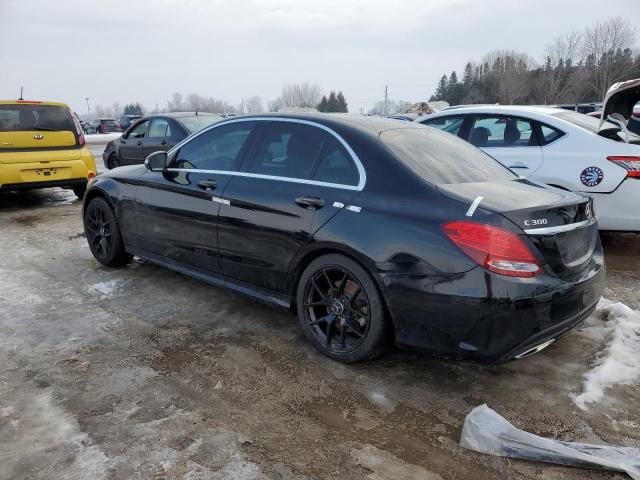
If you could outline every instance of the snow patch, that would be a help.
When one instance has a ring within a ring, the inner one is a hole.
[[[584,332],[595,340],[603,340],[606,344],[605,348],[599,353],[593,367],[584,376],[583,391],[578,395],[571,396],[575,404],[583,410],[587,410],[586,404],[599,402],[604,396],[604,390],[618,384],[627,385],[635,385],[640,383],[640,312],[636,311],[621,303],[614,303],[603,299],[599,304],[594,315],[587,320]]]
[[[88,287],[88,291],[93,294],[100,295],[102,299],[110,298],[121,288],[123,283],[122,280],[110,280],[108,281],[100,282],[92,285]]]
[[[121,137],[123,133],[117,132],[113,133],[103,134],[85,134],[85,140],[87,144],[96,144],[107,143],[111,141],[115,140]]]

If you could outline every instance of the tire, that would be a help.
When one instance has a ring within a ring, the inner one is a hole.
[[[386,317],[386,310],[381,296],[371,276],[360,264],[345,256],[337,254],[322,255],[309,264],[302,274],[297,287],[296,301],[299,322],[308,340],[323,354],[335,360],[345,363],[351,363],[369,360],[379,355],[386,349],[389,338],[389,323]]]
[[[108,165],[109,163],[109,169],[113,169],[119,167],[120,165],[119,159],[118,158],[114,152],[109,158]]]
[[[89,202],[86,209],[84,219],[84,226],[86,238],[93,256],[102,264],[109,267],[114,267],[123,266],[131,261],[132,256],[125,251],[124,244],[116,217],[111,207],[106,200],[100,197],[96,197]]]
[[[84,185],[80,185],[72,187],[72,189],[75,195],[81,200],[83,199],[86,192],[87,186],[86,184],[82,184]]]

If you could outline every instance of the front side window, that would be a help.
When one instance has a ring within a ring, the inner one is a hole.
[[[530,121],[508,116],[495,115],[497,116],[486,116],[476,117],[472,126],[469,139],[470,143],[478,147],[510,147],[537,146],[536,138]]]
[[[151,124],[148,136],[151,138],[169,137],[171,134],[169,124],[167,119],[161,118],[155,118],[151,120]]]
[[[143,138],[145,135],[149,121],[149,119],[138,124],[129,132],[128,137],[129,138]]]
[[[357,186],[359,181],[359,174],[357,168],[349,154],[340,142],[336,138],[331,138],[327,143],[320,157],[317,169],[313,179],[322,182],[345,185]]]
[[[176,168],[229,171],[234,169],[239,161],[241,153],[255,126],[256,122],[236,122],[214,128],[199,135],[181,147],[176,156],[172,166]]]
[[[426,121],[420,123],[445,131],[454,135],[458,135],[462,126],[464,122],[464,116],[452,116],[450,117],[441,117]]]
[[[488,155],[459,138],[432,128],[400,128],[382,132],[380,137],[383,143],[394,153],[396,157],[416,174],[432,184],[470,183],[517,179],[515,174]]]
[[[257,153],[250,171],[257,174],[304,179],[310,179],[317,157],[327,137],[327,133],[319,128],[308,125],[290,122],[272,122],[266,135]]]

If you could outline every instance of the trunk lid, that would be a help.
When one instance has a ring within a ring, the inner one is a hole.
[[[615,83],[609,89],[606,94],[603,104],[603,109],[600,121],[600,127],[601,129],[609,116],[614,115],[622,116],[626,125],[633,114],[634,107],[640,100],[640,78],[628,81]]]
[[[589,198],[570,192],[547,187],[530,181],[522,180],[438,185],[438,190],[444,195],[471,205],[482,197],[476,207],[502,215],[518,226],[535,247],[539,256],[543,259],[551,273],[566,278],[584,269],[589,263],[597,243],[598,233],[592,202]]]
[[[27,131],[0,131],[0,153],[4,150],[11,150],[29,148],[29,149],[38,148],[44,148],[71,147],[76,145],[76,137],[72,131],[47,131],[29,130]]]

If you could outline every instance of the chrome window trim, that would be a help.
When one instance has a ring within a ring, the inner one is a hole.
[[[597,219],[593,218],[587,220],[575,223],[564,225],[552,227],[546,227],[531,229],[525,229],[524,232],[530,235],[543,235],[560,233],[565,232],[584,227],[593,225]]]
[[[350,155],[357,168],[359,176],[359,181],[357,185],[337,184],[312,180],[294,178],[250,173],[250,172],[209,170],[190,169],[168,168],[167,171],[179,171],[222,174],[255,178],[269,179],[279,181],[287,181],[295,183],[300,183],[359,191],[363,190],[366,183],[366,172],[362,163],[357,155],[345,140],[336,132],[323,124],[307,120],[278,117],[248,117],[244,118],[227,120],[210,125],[183,140],[168,151],[167,156],[171,155],[180,148],[192,141],[199,136],[213,129],[226,125],[236,123],[258,121],[270,121],[295,123],[307,125],[322,129],[327,132],[340,142]]]

